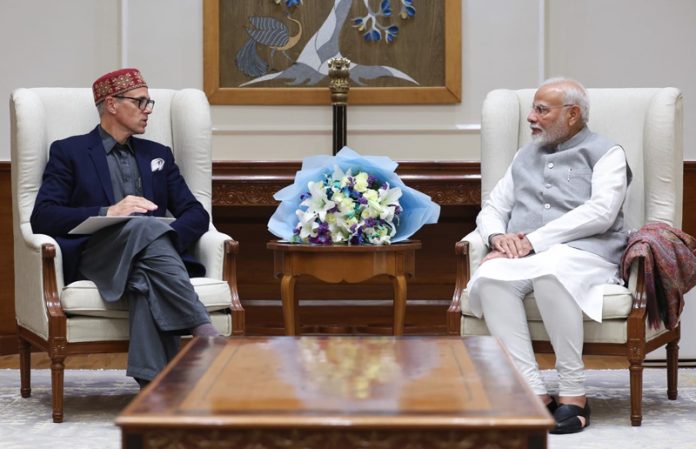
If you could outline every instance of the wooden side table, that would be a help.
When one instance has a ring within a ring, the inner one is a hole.
[[[415,250],[421,248],[421,241],[406,241],[388,245],[375,246],[371,245],[322,245],[298,244],[279,241],[271,241],[266,246],[274,252],[274,272],[276,277],[281,279],[281,295],[283,315],[286,335],[298,335],[300,331],[298,308],[298,300],[295,296],[294,288],[297,276],[308,275],[329,283],[358,283],[380,275],[388,275],[392,280],[394,295],[393,335],[403,335],[407,292],[407,278],[412,277],[415,271]]]

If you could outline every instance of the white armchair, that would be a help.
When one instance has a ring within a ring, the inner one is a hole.
[[[100,121],[89,88],[37,88],[15,90],[10,97],[15,289],[15,306],[20,353],[21,396],[30,396],[30,352],[33,347],[47,352],[51,360],[53,407],[53,422],[63,422],[63,395],[64,361],[67,356],[77,354],[119,352],[127,351],[129,334],[127,304],[121,302],[107,303],[102,300],[94,284],[83,280],[64,285],[60,246],[51,237],[32,233],[30,217],[48,157],[50,144],[57,139],[89,132]],[[190,189],[211,216],[212,165],[211,156],[211,123],[209,105],[204,93],[195,89],[175,90],[151,89],[150,94],[158,106],[150,116],[144,137],[171,147],[179,167]],[[206,278],[192,278],[193,286],[210,314],[213,325],[224,335],[244,334],[244,312],[237,294],[235,256],[239,245],[228,236],[217,231],[211,221],[208,232],[196,244],[193,253],[206,267]]]
[[[660,221],[676,227],[681,226],[683,169],[682,96],[676,88],[629,88],[623,89],[588,89],[590,100],[590,129],[619,143],[625,150],[634,175],[624,207],[624,220],[628,229],[637,229],[649,222]],[[640,294],[643,290],[642,276],[638,276],[638,266],[634,264],[628,286],[606,285],[601,324],[584,317],[584,354],[627,356],[630,365],[631,423],[635,426],[641,425],[642,377],[645,354],[667,344],[668,398],[677,399],[678,344],[681,330],[651,329],[647,327],[645,303]],[[535,89],[517,90],[496,90],[489,93],[483,104],[481,134],[481,197],[485,200],[510,163],[517,149],[530,140],[529,127],[526,118],[531,106]],[[453,335],[488,335],[486,323],[472,314],[465,288],[471,273],[476,269],[488,250],[478,233],[474,231],[456,244],[457,262],[457,279],[452,303],[448,312],[448,332]],[[530,333],[537,352],[551,352],[551,347],[533,295],[524,299]]]

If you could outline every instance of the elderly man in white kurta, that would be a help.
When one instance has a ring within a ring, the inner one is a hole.
[[[511,165],[491,193],[477,218],[477,229],[491,250],[469,282],[468,289],[473,313],[484,317],[492,335],[499,337],[507,347],[520,371],[557,421],[552,433],[572,433],[580,431],[589,424],[590,409],[585,396],[583,354],[583,312],[593,320],[601,321],[603,294],[602,284],[618,282],[618,264],[626,244],[622,208],[631,175],[624,151],[619,145],[590,131],[587,126],[589,103],[585,88],[575,80],[555,78],[544,82],[536,92],[532,109],[528,116],[533,141],[519,149]],[[556,366],[559,376],[559,404],[548,393],[542,381],[533,351],[522,299],[532,290],[556,356]]]

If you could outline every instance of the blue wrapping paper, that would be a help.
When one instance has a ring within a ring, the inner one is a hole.
[[[332,173],[336,165],[344,171],[352,169],[353,173],[363,171],[373,176],[382,182],[388,182],[391,187],[399,187],[402,192],[400,202],[402,209],[396,233],[391,239],[392,243],[406,240],[420,229],[423,225],[437,223],[440,212],[440,206],[431,200],[429,196],[405,185],[395,172],[398,164],[388,157],[384,156],[362,156],[348,147],[343,147],[335,156],[325,155],[310,156],[303,160],[302,168],[296,173],[294,183],[275,193],[274,197],[280,204],[270,219],[267,227],[271,233],[283,240],[292,241],[295,229],[299,221],[296,213],[302,201],[301,194],[308,192],[308,183],[312,181],[316,182],[322,180],[324,175]]]

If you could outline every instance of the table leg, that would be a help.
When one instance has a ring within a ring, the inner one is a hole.
[[[405,311],[406,307],[407,285],[405,275],[397,275],[392,278],[394,293],[394,298],[393,305],[394,309],[393,330],[393,335],[398,336],[402,336],[404,331]]]
[[[292,336],[300,334],[299,315],[297,308],[298,302],[295,298],[294,291],[295,281],[295,277],[291,275],[283,275],[281,282],[281,294],[282,308],[285,330],[285,335]]]

